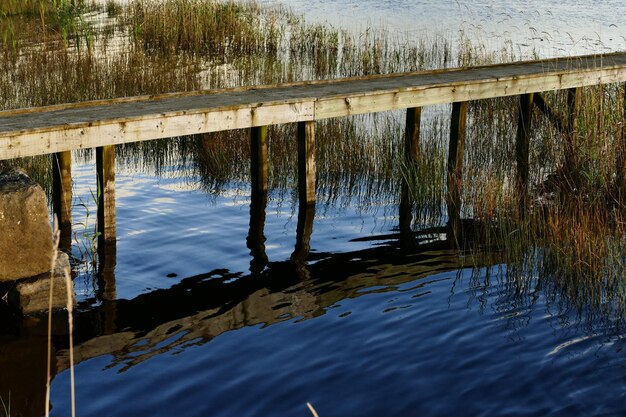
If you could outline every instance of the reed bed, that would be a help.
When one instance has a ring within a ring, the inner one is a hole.
[[[33,32],[4,37],[0,54],[0,109],[9,109],[76,101],[168,92],[375,74],[512,61],[521,55],[509,44],[502,50],[492,51],[461,36],[454,40],[438,37],[414,40],[373,28],[356,35],[340,29],[309,23],[285,9],[266,9],[252,2],[201,0],[161,0],[157,3],[135,0],[124,6],[111,1],[93,14],[96,19],[115,18],[106,31],[80,13],[73,18],[74,36],[42,38],[40,34],[55,33],[39,16],[24,9],[3,9],[2,24]],[[529,206],[521,208],[515,185],[515,139],[518,99],[504,98],[471,103],[464,161],[463,217],[476,223],[467,245],[504,254],[510,274],[551,276],[567,291],[578,286],[598,294],[609,292],[620,298],[626,255],[624,153],[625,143],[624,86],[607,86],[584,89],[573,133],[563,133],[537,111],[533,113]],[[419,160],[406,164],[403,153],[404,112],[395,112],[342,118],[320,122],[316,131],[319,204],[359,205],[366,209],[385,201],[398,202],[403,182],[413,203],[414,230],[445,225],[445,185],[449,106],[439,106],[423,119]],[[215,194],[235,185],[243,188],[249,179],[249,140],[247,131],[232,131],[172,140],[123,145],[118,148],[119,164],[160,173],[180,171]],[[296,199],[292,192],[296,183],[294,126],[276,126],[269,129],[270,186],[274,197]],[[566,92],[557,92],[544,95],[557,111],[569,119]],[[18,23],[13,13],[22,13],[26,23]]]

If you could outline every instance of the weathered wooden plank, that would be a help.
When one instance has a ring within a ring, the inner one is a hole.
[[[10,133],[0,132],[0,160],[57,152],[75,149],[80,149],[202,133],[295,122],[303,120],[313,120],[313,103],[280,104],[252,107],[221,109],[199,110],[194,113],[174,112],[157,115],[151,114],[133,119],[129,118],[83,123],[75,123],[63,125],[56,125],[31,131],[27,130]],[[0,116],[0,124],[4,120]]]
[[[315,152],[315,122],[300,122],[298,125],[298,173],[299,195],[300,204],[315,204],[316,173]]]
[[[59,247],[63,249],[70,249],[72,238],[72,214],[71,210],[72,198],[71,156],[71,151],[66,151],[59,153],[55,153],[52,158],[53,186],[53,193],[52,197],[53,207],[53,211],[57,218],[60,235]]]
[[[599,70],[572,73],[536,74],[525,76],[518,76],[498,77],[494,75],[493,79],[470,80],[463,83],[456,83],[436,84],[393,91],[376,91],[354,95],[338,97],[321,98],[316,101],[315,112],[315,120],[328,118],[430,105],[474,100],[508,96],[601,84],[619,82],[626,76],[626,71],[622,69],[603,69]]]
[[[517,182],[518,192],[520,196],[522,213],[528,201],[529,169],[529,156],[530,134],[533,103],[533,94],[525,94],[520,96],[518,111],[518,123],[516,137],[516,153],[517,175]]]
[[[447,197],[448,229],[451,235],[447,237],[452,243],[456,243],[461,236],[461,219],[463,163],[466,130],[467,112],[467,102],[455,102],[452,107],[449,150],[447,170]]]

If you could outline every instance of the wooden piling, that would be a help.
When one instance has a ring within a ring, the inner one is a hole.
[[[404,153],[405,163],[408,175],[412,172],[419,157],[419,148],[421,115],[421,107],[415,107],[413,108],[408,108],[406,112],[406,125],[405,130]],[[401,180],[399,214],[399,224],[400,238],[402,246],[408,248],[412,247],[413,240],[411,227],[413,218],[412,214],[414,203],[412,200],[407,176],[403,175]]]
[[[315,203],[316,169],[315,160],[315,122],[312,121],[298,122],[298,179],[300,202],[309,205]]]
[[[408,108],[406,114],[405,144],[405,157],[407,162],[415,162],[419,155],[420,124],[421,122],[421,107],[416,107],[414,108]]]
[[[463,162],[466,130],[467,108],[467,102],[454,102],[452,108],[449,150],[447,170],[447,186],[448,190],[447,197],[448,225],[449,234],[448,238],[453,244],[457,241],[461,234],[461,202]]]
[[[626,203],[626,82],[623,85],[623,100],[621,142],[616,160],[616,168],[617,180],[616,178],[617,185],[619,202],[623,204]]]
[[[115,190],[115,146],[104,146],[96,148],[96,164],[98,188],[97,229],[99,234],[98,239],[98,246],[104,246],[104,244],[115,244],[116,238],[116,213]]]
[[[267,126],[262,126],[260,127],[254,127],[250,129],[251,133],[251,183],[252,193],[266,193],[268,189],[268,177],[267,144]]]
[[[533,100],[534,94],[522,94],[519,99],[518,116],[518,121],[516,137],[516,143],[517,189],[520,197],[522,213],[524,211],[528,200],[529,174],[529,153],[530,135]]]
[[[66,151],[53,154],[53,198],[53,211],[57,218],[60,235],[59,247],[67,250],[71,248],[72,234],[72,215],[71,211],[72,197],[71,160],[71,151]]]
[[[578,174],[579,164],[576,147],[578,126],[578,114],[580,106],[581,96],[579,88],[571,88],[567,90],[567,131],[565,137],[564,149],[565,173],[569,180],[574,180]]]
[[[106,335],[115,332],[116,306],[116,281],[115,277],[116,257],[116,210],[115,187],[115,146],[96,147],[96,164],[98,191],[97,224],[98,238],[98,297],[102,301],[103,329]]]

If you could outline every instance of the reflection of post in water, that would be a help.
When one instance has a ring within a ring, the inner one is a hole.
[[[264,228],[266,215],[268,183],[267,150],[267,127],[253,127],[251,130],[251,194],[250,217],[250,225],[247,240],[247,246],[250,250],[252,258],[250,265],[250,272],[253,274],[260,273],[268,263],[268,259],[265,250],[265,243]]]
[[[72,198],[71,157],[71,151],[66,151],[53,154],[53,199],[53,210],[58,220],[58,224],[60,235],[59,248],[68,250],[71,249],[72,218],[71,209]]]
[[[8,416],[39,417],[45,414],[46,402],[47,337],[43,335],[23,336],[19,339],[5,338],[0,345],[0,398],[5,404],[0,403],[0,415],[4,416],[6,411]],[[53,379],[57,372],[57,364],[54,346],[52,346],[51,359],[51,376]],[[33,329],[23,329],[28,331]]]
[[[414,240],[411,227],[413,218],[412,213],[414,204],[410,196],[409,185],[404,175],[402,178],[399,211],[399,221],[400,241],[402,248],[409,249],[414,246],[415,240]]]
[[[96,149],[96,164],[99,190],[98,207],[98,275],[99,285],[98,298],[103,302],[102,311],[104,315],[103,320],[105,333],[114,332],[116,288],[115,277],[116,255],[116,214],[115,191],[115,146],[104,146]]]
[[[301,199],[299,207],[298,217],[295,249],[291,256],[291,260],[295,263],[297,267],[303,266],[309,255],[310,251],[310,241],[313,229],[313,225],[315,214],[315,204],[304,204]]]

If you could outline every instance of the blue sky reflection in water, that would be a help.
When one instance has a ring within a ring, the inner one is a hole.
[[[183,415],[188,416],[309,416],[305,403],[311,401],[322,417],[354,415],[375,416],[482,416],[619,416],[626,412],[626,377],[622,326],[615,319],[624,313],[577,306],[558,285],[532,276],[508,279],[505,265],[477,269],[461,268],[455,254],[435,249],[406,255],[388,234],[394,233],[398,222],[394,196],[366,206],[317,206],[311,243],[311,256],[306,268],[288,262],[296,243],[298,208],[287,191],[281,199],[270,194],[265,222],[266,249],[270,264],[262,274],[249,274],[251,258],[246,242],[250,221],[248,187],[232,183],[217,197],[199,188],[191,174],[177,171],[161,176],[119,169],[117,176],[118,253],[115,277],[118,302],[114,303],[115,331],[106,331],[106,308],[91,309],[84,306],[94,303],[92,283],[79,277],[76,288],[83,307],[77,318],[77,407],[79,416]],[[456,38],[460,29],[496,48],[510,35],[516,49],[547,56],[626,49],[625,2],[511,2],[318,1],[315,6],[295,0],[284,3],[313,19],[358,29],[374,23],[417,37],[437,27],[439,35]],[[69,372],[64,370],[53,379],[52,401],[54,417],[69,414]],[[82,164],[75,167],[75,191],[89,206],[93,180],[93,164]],[[65,369],[67,350],[57,351],[59,369]],[[84,221],[84,210],[77,205],[75,218]]]

